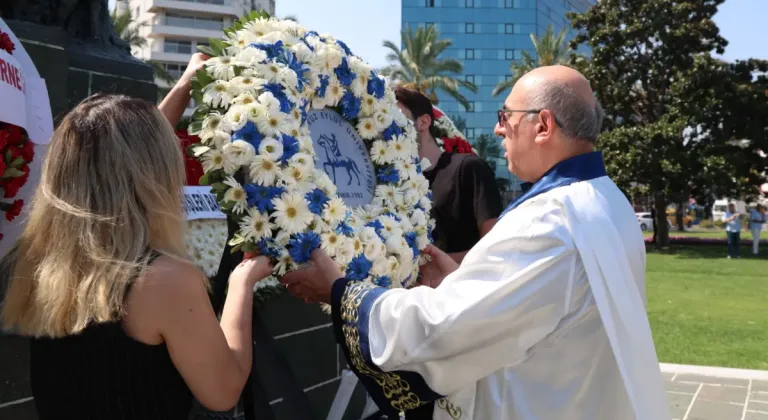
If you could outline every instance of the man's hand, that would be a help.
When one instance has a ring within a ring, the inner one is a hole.
[[[450,256],[433,245],[429,245],[424,249],[423,253],[431,257],[431,261],[421,267],[421,277],[417,284],[434,288],[438,287],[446,276],[456,270],[460,266]]]
[[[312,264],[308,267],[287,274],[282,277],[281,281],[291,293],[300,298],[302,298],[308,303],[330,303],[332,287],[335,281],[345,276],[338,266],[323,250],[318,248],[312,254]]]

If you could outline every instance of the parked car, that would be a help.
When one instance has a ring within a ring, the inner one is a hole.
[[[653,220],[650,212],[641,212],[636,214],[641,230],[645,231],[653,229]],[[672,224],[668,219],[667,224],[671,230]]]

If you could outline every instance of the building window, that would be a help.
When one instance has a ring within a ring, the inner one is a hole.
[[[179,40],[165,39],[164,42],[164,52],[171,53],[188,54],[192,54],[192,45],[190,41],[183,41]]]
[[[475,137],[475,128],[467,128],[466,130],[466,134],[468,139],[474,139]]]
[[[474,24],[472,23],[466,23],[465,26],[465,32],[468,33],[474,33]]]
[[[465,7],[468,8],[473,8],[474,6],[474,0],[465,0]]]
[[[475,58],[475,50],[473,49],[466,49],[465,54],[465,59],[470,60],[474,60]]]
[[[505,80],[512,80],[513,76],[511,75],[506,75],[505,78]]]
[[[166,72],[170,75],[176,79],[179,79],[186,69],[186,64],[170,63],[163,63],[162,65]]]
[[[512,49],[506,49],[505,52],[505,59],[508,60],[513,60],[515,57],[514,50]]]
[[[505,33],[508,34],[512,34],[514,33],[515,25],[510,23],[506,23],[508,24],[505,24]]]
[[[512,0],[505,0],[505,8],[514,8],[514,1]]]
[[[465,81],[469,83],[475,83],[475,76],[473,75],[465,75]]]
[[[196,29],[211,30],[220,31],[224,29],[224,22],[222,18],[195,16],[191,16],[173,13],[167,13],[165,17],[165,24],[171,26],[184,27]]]
[[[435,0],[425,0],[425,7],[435,7]]]

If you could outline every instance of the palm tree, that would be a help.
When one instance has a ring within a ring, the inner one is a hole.
[[[140,34],[140,29],[148,24],[145,22],[140,22],[135,19],[129,7],[125,7],[122,11],[118,11],[117,4],[110,14],[114,25],[115,31],[121,39],[133,48],[144,48],[147,44],[147,40]],[[149,59],[147,62],[153,69],[155,77],[171,86],[176,83],[176,79],[164,68],[163,64]]]
[[[417,28],[415,34],[408,25],[401,33],[402,50],[391,41],[384,41],[383,46],[391,51],[386,57],[390,64],[381,73],[403,86],[418,90],[428,96],[437,105],[436,90],[440,90],[460,103],[466,108],[470,107],[470,101],[458,91],[461,86],[475,93],[478,89],[473,83],[459,79],[463,71],[463,64],[458,60],[451,58],[440,58],[441,54],[452,45],[452,41],[445,39],[439,39],[439,31],[432,25],[422,28]]]
[[[534,47],[537,59],[534,59],[527,51],[523,51],[521,60],[512,62],[509,68],[512,77],[498,83],[492,92],[492,96],[497,96],[503,92],[512,88],[519,78],[526,73],[538,67],[562,64],[566,64],[572,51],[565,39],[567,32],[565,28],[555,36],[553,28],[550,24],[543,36],[539,39],[535,34],[531,33],[530,37]]]
[[[496,160],[501,157],[501,148],[498,139],[488,134],[480,134],[475,140],[473,146],[477,150],[477,155],[488,163],[495,172],[497,162]]]

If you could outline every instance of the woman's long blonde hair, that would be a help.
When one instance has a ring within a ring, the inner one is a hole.
[[[130,282],[146,270],[149,249],[185,260],[181,195],[185,176],[182,152],[172,127],[155,106],[144,101],[117,95],[95,95],[82,102],[65,117],[54,134],[44,161],[41,180],[33,198],[28,220],[13,257],[12,272],[0,319],[6,328],[25,335],[56,337],[80,332],[90,324],[118,320],[124,313],[124,302]]]

